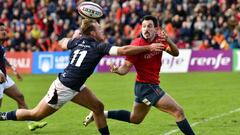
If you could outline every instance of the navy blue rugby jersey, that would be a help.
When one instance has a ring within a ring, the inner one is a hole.
[[[6,77],[6,73],[5,62],[5,55],[4,57],[5,53],[5,50],[3,46],[1,44],[0,46],[0,69],[5,75]]]
[[[79,38],[76,38],[72,40],[69,41],[67,47],[71,51],[69,59],[69,63],[67,67],[64,70],[64,72],[59,74],[59,79],[62,83],[64,85],[74,90],[79,91],[80,87],[84,84],[88,77],[93,73],[95,68],[101,59],[104,55],[109,54],[109,52],[112,46],[109,44],[102,43],[98,42],[92,38],[88,37],[83,37]]]

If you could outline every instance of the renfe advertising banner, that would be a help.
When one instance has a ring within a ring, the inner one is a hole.
[[[188,71],[188,67],[191,54],[191,50],[180,50],[180,54],[178,57],[174,57],[166,53],[163,54],[162,61],[162,65],[161,72],[186,72]],[[118,66],[123,65],[125,60],[125,57],[121,56],[104,56],[100,61],[97,68],[97,72],[109,72],[109,64],[112,63]],[[135,69],[133,67],[131,71],[135,71]]]
[[[189,65],[189,69],[188,71],[225,71],[231,71],[232,69],[232,52],[231,50],[227,51],[210,50],[208,51],[192,51],[192,53]]]
[[[6,52],[6,57],[10,64],[16,67],[17,71],[20,73],[32,73],[32,54],[30,51],[29,53],[23,52],[8,52],[7,54]],[[12,72],[12,70],[8,69],[8,72]]]
[[[179,55],[178,57],[174,57],[169,54],[164,52],[163,55],[162,59],[162,63],[161,72],[187,72],[191,54],[191,50],[184,49],[186,50],[179,50],[180,52],[179,51]]]
[[[233,53],[233,61],[234,59],[233,64],[233,71],[240,71],[240,50],[234,50]]]

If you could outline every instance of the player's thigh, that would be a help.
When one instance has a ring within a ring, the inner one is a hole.
[[[132,121],[133,119],[138,121],[142,121],[150,110],[151,107],[146,105],[142,103],[139,103],[135,102],[133,106],[133,108],[131,113],[131,117]]]
[[[48,105],[55,109],[59,109],[60,108],[66,103],[69,101],[70,101],[80,92],[75,90],[74,90],[68,87],[67,87],[61,83],[61,82],[57,77],[57,79],[53,81],[45,97],[46,104],[47,102],[48,104]]]
[[[86,87],[82,90],[74,97],[73,98],[71,101],[75,103],[85,107],[91,110],[95,110],[100,108],[98,107],[103,107],[102,102],[93,94],[89,88]]]
[[[4,90],[4,94],[5,94],[11,98],[15,100],[20,99],[18,98],[23,97],[23,95],[15,84],[14,83],[11,87],[7,88]]]
[[[162,111],[167,112],[172,114],[172,113],[176,112],[176,111],[181,109],[181,107],[171,96],[166,93],[165,94],[160,100],[159,99],[155,106],[157,108]]]
[[[14,81],[7,75],[7,79],[6,77],[7,80],[4,84],[4,94],[5,94],[10,97],[16,100],[17,98],[18,97],[22,95],[22,94],[17,87]]]

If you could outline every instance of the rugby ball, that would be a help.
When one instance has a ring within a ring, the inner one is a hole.
[[[98,19],[102,17],[103,15],[103,10],[101,6],[93,2],[83,2],[79,4],[77,8],[78,12],[83,18],[92,19]]]

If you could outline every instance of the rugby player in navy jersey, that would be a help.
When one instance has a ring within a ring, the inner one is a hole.
[[[63,73],[60,73],[55,81],[51,85],[47,94],[39,103],[35,108],[31,109],[20,109],[8,112],[0,112],[0,120],[12,120],[16,121],[29,120],[40,120],[54,113],[67,102],[70,101],[87,108],[93,111],[93,116],[95,120],[96,125],[98,129],[101,134],[106,135],[110,134],[108,128],[105,116],[104,115],[104,105],[84,84],[88,77],[93,73],[95,68],[99,62],[101,58],[105,55],[133,55],[138,54],[143,52],[158,51],[162,50],[160,43],[154,43],[150,45],[138,47],[134,46],[124,46],[122,47],[112,46],[109,44],[103,43],[104,39],[103,31],[100,26],[96,21],[84,19],[82,22],[80,29],[81,33],[81,36],[74,38],[64,38],[58,42],[62,48],[71,50],[70,57],[70,61],[68,65],[64,70]]]
[[[5,57],[5,51],[3,45],[4,41],[8,38],[7,36],[5,27],[3,23],[0,23],[0,106],[1,106],[3,95],[4,94],[5,94],[16,101],[18,105],[18,108],[28,108],[26,103],[25,102],[23,94],[20,91],[14,82],[6,73],[6,66],[11,67],[18,80],[22,80],[22,78],[18,72],[17,72],[15,67],[10,64]],[[47,125],[47,122],[37,122],[27,121],[29,130],[33,131],[37,129],[37,128],[41,128]]]

